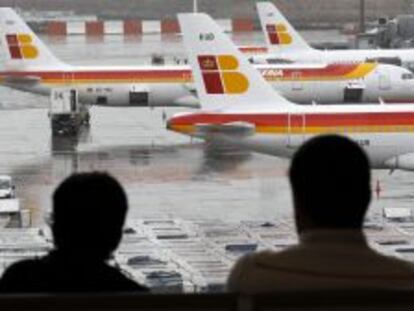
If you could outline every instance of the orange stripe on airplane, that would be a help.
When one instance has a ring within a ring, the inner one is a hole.
[[[262,126],[279,127],[284,127],[289,124],[292,127],[326,127],[359,126],[414,126],[414,112],[404,113],[396,113],[389,112],[385,113],[328,113],[324,114],[312,113],[304,115],[291,115],[289,120],[289,114],[198,114],[179,116],[170,120],[170,125],[189,126],[199,124],[222,124],[234,122],[245,122],[254,124],[258,127]]]
[[[189,83],[193,82],[192,74],[190,70],[133,70],[117,71],[110,70],[106,71],[89,71],[67,72],[53,71],[1,72],[0,76],[11,76],[18,77],[33,76],[40,77],[46,83],[62,83],[66,82],[81,83],[99,82],[116,83],[148,81],[153,83],[166,81],[171,82]],[[272,81],[276,80],[281,81],[304,80],[340,80],[361,78],[367,75],[375,68],[376,64],[332,64],[322,68],[273,69],[261,69],[261,72],[268,81]]]
[[[372,126],[336,126],[332,127],[326,126],[308,126],[304,127],[300,126],[287,126],[285,123],[285,126],[257,126],[255,130],[256,133],[269,134],[311,134],[348,133],[387,133],[410,132],[414,132],[414,125]],[[169,129],[182,133],[192,134],[196,132],[197,129],[195,125],[170,124],[169,125]]]
[[[335,80],[356,79],[365,77],[376,68],[377,64],[371,63],[363,63],[361,64],[331,64],[321,68],[285,69],[262,69],[261,71],[267,80],[283,81],[290,80],[295,81],[318,80]]]
[[[175,79],[188,81],[192,81],[192,75],[190,70],[164,70],[160,71],[156,70],[142,70],[140,71],[87,71],[69,72],[47,71],[42,71],[36,72],[32,71],[28,72],[6,72],[0,73],[0,76],[11,76],[15,77],[36,76],[40,77],[44,81],[52,80],[56,81],[63,80],[61,81],[72,80],[92,81],[99,80],[133,80],[160,79],[158,80],[167,79]]]
[[[243,53],[254,53],[261,54],[268,53],[268,49],[267,47],[255,46],[246,46],[242,47],[239,47],[239,50]]]

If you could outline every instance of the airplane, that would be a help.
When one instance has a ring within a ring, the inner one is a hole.
[[[42,95],[50,95],[52,88],[65,87],[75,88],[78,92],[79,101],[83,104],[91,104],[105,106],[135,106],[139,107],[158,106],[197,106],[198,104],[191,88],[187,84],[191,79],[191,72],[187,66],[72,66],[58,59],[18,15],[12,8],[0,8],[0,45],[2,57],[0,64],[0,85],[24,91]]]
[[[318,103],[318,104],[374,102],[383,101],[389,103],[413,103],[413,94],[414,74],[407,69],[397,66],[385,64],[371,63],[356,63],[354,64],[330,64],[326,65],[314,64],[296,64],[272,65],[276,67],[268,67],[271,65],[255,65],[255,67],[277,92],[288,99],[297,103],[304,104]]]
[[[77,90],[80,103],[89,105],[139,107],[172,106],[199,107],[190,66],[73,66],[65,63],[58,59],[11,8],[0,8],[0,46],[3,56],[3,61],[0,65],[0,85],[42,95],[50,95],[51,89],[59,87],[71,87]],[[306,104],[314,103],[375,102],[382,101],[389,102],[414,101],[414,75],[406,69],[394,66],[370,63],[360,64],[299,64],[257,65],[256,67],[269,82],[284,96],[293,101]]]
[[[304,63],[309,62],[320,62],[322,58],[327,63],[372,62],[378,62],[405,66],[407,69],[414,70],[414,49],[358,49],[336,50],[318,50],[311,47],[295,29],[273,3],[269,2],[256,2],[257,9],[267,45],[270,52],[268,54],[264,54],[251,57],[253,63],[275,62],[279,59],[286,59],[291,61]]]
[[[372,168],[414,170],[414,105],[387,104],[347,105],[298,105],[279,95],[252,66],[208,14],[179,14],[179,20],[190,63],[192,67],[201,106],[201,111],[176,114],[167,120],[167,129],[211,142],[228,145],[275,156],[290,158],[302,143],[313,136],[333,133],[347,136],[359,144],[368,154]]]

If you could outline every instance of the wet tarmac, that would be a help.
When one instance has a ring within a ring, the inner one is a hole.
[[[281,249],[296,242],[292,219],[292,203],[286,172],[289,164],[288,160],[236,150],[216,150],[211,146],[165,130],[163,114],[168,116],[185,109],[107,108],[93,107],[90,128],[83,130],[78,140],[64,139],[52,139],[47,115],[48,99],[0,87],[0,174],[9,174],[15,179],[17,196],[21,199],[22,207],[30,210],[33,229],[0,229],[0,272],[14,260],[45,254],[52,245],[45,223],[51,206],[51,194],[58,183],[71,173],[78,171],[105,170],[116,176],[126,188],[130,204],[128,226],[123,241],[114,258],[115,262],[134,279],[160,291],[214,291],[223,289],[230,268],[241,255],[254,250],[269,249]],[[53,51],[65,61],[75,64],[131,64],[148,63],[151,53],[165,52],[170,57],[183,55],[179,38],[175,36],[167,38],[156,36],[128,40],[112,35],[97,42],[74,36],[61,40],[47,40]],[[374,171],[373,189],[378,179],[382,184],[378,199],[375,193],[367,225],[367,231],[371,243],[381,251],[411,260],[414,258],[413,221],[397,226],[384,225],[383,208],[403,207],[411,209],[414,202],[414,174],[405,172]],[[237,37],[239,44],[262,43],[258,34],[248,37]]]

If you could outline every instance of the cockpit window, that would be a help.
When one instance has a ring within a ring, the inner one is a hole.
[[[402,74],[402,79],[405,80],[410,80],[414,79],[414,74],[408,73],[404,73],[406,74]]]

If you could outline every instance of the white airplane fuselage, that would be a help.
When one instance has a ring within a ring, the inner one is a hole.
[[[259,18],[266,43],[268,48],[268,52],[261,55],[253,55],[251,58],[258,63],[283,59],[301,63],[320,63],[321,61],[327,63],[344,63],[367,62],[377,62],[398,65],[414,71],[414,49],[357,49],[335,50],[318,50],[311,47],[291,24],[273,2],[263,2],[261,1],[256,3]]]
[[[21,71],[0,71],[0,80],[2,85],[25,91],[48,96],[53,87],[68,87],[77,89],[81,103],[92,105],[111,106],[149,106],[153,107],[162,106],[176,106],[199,107],[191,71],[188,66],[168,66],[156,67],[152,66],[120,67],[82,67],[68,66],[61,69],[44,69]],[[313,64],[307,65],[257,65],[256,67],[270,84],[281,94],[290,100],[298,103],[307,104],[314,102],[325,104],[351,102],[376,102],[380,99],[386,102],[414,102],[414,76],[407,70],[396,66],[368,64],[328,65]],[[354,91],[355,96],[346,96]]]
[[[314,136],[324,134],[341,134],[349,137],[361,145],[369,156],[372,168],[378,168],[414,170],[414,106],[400,105],[371,105],[293,106],[289,110],[273,108],[268,110],[265,106],[261,109],[224,111],[219,113],[209,112],[178,114],[169,120],[168,129],[192,136],[221,143],[229,144],[261,153],[282,157],[290,158],[299,146],[305,141]],[[200,128],[207,125],[212,126],[222,126],[222,128],[210,131]],[[235,127],[232,131],[225,131],[226,125],[230,128]]]
[[[338,50],[319,50],[310,48],[285,51],[282,50],[278,51],[276,46],[273,50],[274,51],[267,54],[252,56],[253,63],[259,63],[272,62],[273,59],[282,59],[300,63],[319,63],[322,61],[326,63],[353,63],[375,61],[390,64],[400,65],[410,70],[414,70],[414,49],[360,49]]]
[[[84,104],[107,106],[185,106],[196,107],[198,104],[192,92],[191,81],[191,74],[187,67],[155,67],[151,66],[129,67],[95,67],[91,66],[77,67],[69,65],[63,69],[46,68],[12,71],[0,71],[0,80],[2,85],[27,92],[48,96],[53,88],[62,87],[77,89],[79,101]]]

